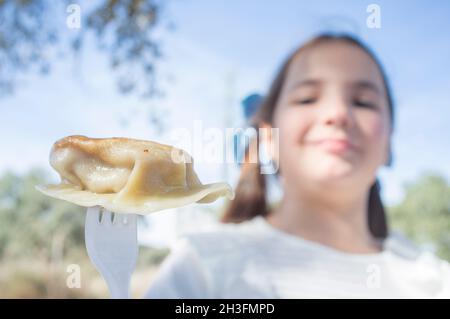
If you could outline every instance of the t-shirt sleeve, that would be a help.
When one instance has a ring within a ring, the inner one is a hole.
[[[174,246],[171,252],[161,265],[156,276],[152,282],[148,291],[144,297],[151,299],[200,299],[211,298],[211,287],[210,280],[207,269],[203,264],[199,255],[188,239],[184,238],[179,240]]]

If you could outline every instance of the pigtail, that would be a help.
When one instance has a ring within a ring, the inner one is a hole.
[[[240,177],[235,192],[236,195],[233,201],[230,202],[223,215],[221,221],[225,223],[238,223],[252,218],[258,215],[267,215],[266,184],[265,176],[260,171],[260,163],[258,158],[257,163],[252,163],[249,159],[249,150],[251,147],[246,148],[244,163],[242,164]],[[252,141],[252,143],[257,143],[257,136]]]
[[[380,192],[380,188],[378,180],[371,186],[369,194],[368,209],[368,221],[369,229],[371,233],[375,238],[379,238],[383,239],[387,237],[388,233],[388,228],[386,215],[384,207],[381,200]]]

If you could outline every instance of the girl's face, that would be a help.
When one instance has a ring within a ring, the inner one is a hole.
[[[292,186],[299,185],[305,186],[332,183],[339,186],[354,185],[368,187],[374,182],[378,167],[387,161],[389,152],[390,122],[386,94],[381,73],[374,61],[361,49],[354,45],[342,42],[326,42],[305,50],[292,60],[274,114],[273,126],[279,128],[279,163],[284,182]]]

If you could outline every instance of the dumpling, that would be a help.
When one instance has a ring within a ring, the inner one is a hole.
[[[57,171],[61,178],[60,185],[42,185],[35,187],[40,191],[49,196],[71,202],[81,206],[89,207],[99,205],[113,212],[124,213],[147,214],[165,209],[178,207],[193,203],[210,203],[223,196],[233,200],[234,196],[232,188],[226,183],[202,184],[194,171],[192,157],[184,151],[170,146],[148,141],[125,138],[90,138],[78,135],[63,138],[54,144],[50,153],[50,165]]]

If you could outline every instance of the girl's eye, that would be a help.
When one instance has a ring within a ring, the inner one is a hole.
[[[310,98],[306,99],[302,99],[294,101],[294,104],[311,104],[315,103],[316,99],[314,98]]]
[[[361,100],[356,100],[352,103],[356,106],[366,108],[375,108],[375,104],[373,103]]]

